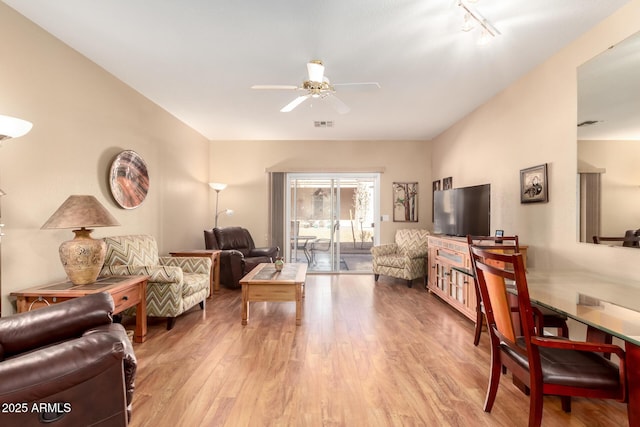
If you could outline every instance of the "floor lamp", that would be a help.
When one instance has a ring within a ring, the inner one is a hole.
[[[217,228],[218,224],[218,216],[219,212],[218,211],[219,193],[227,187],[227,184],[211,182],[209,186],[216,191],[216,195],[215,214],[215,219],[214,228]]]
[[[32,123],[24,120],[4,115],[0,115],[0,142],[13,138],[21,137],[30,131],[32,127]],[[0,240],[4,234],[2,231],[4,224],[1,220],[1,212],[0,215]],[[1,284],[1,260],[0,263],[0,292],[2,287]],[[0,197],[4,196],[7,194],[0,189]],[[0,300],[0,316],[1,314],[1,298]]]

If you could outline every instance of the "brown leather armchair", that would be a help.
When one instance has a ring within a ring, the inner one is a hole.
[[[205,244],[206,249],[216,249],[221,250],[220,263],[220,281],[226,288],[235,289],[242,287],[239,283],[240,279],[259,264],[267,262],[273,262],[279,253],[279,247],[256,248],[253,240],[248,230],[241,227],[226,227],[224,228],[215,228],[212,230],[204,230]]]
[[[40,426],[43,422],[55,425],[95,425],[126,426],[131,415],[131,407],[137,363],[132,346],[122,325],[112,323],[113,301],[111,295],[105,292],[74,299],[40,309],[0,319],[0,404],[7,410],[0,413],[0,425]]]

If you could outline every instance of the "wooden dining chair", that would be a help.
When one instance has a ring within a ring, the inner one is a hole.
[[[568,402],[570,396],[594,398],[609,398],[624,402],[627,398],[625,372],[627,368],[624,350],[616,345],[573,341],[563,338],[542,336],[534,320],[534,311],[529,298],[525,268],[521,253],[505,254],[471,246],[472,265],[477,277],[481,295],[484,302],[491,344],[491,365],[489,383],[484,408],[485,412],[490,412],[494,404],[503,365],[530,390],[529,427],[540,426],[542,417],[543,395],[565,396]],[[517,306],[520,317],[521,331],[513,322],[509,295],[514,292],[517,296]],[[619,360],[619,366],[604,358],[602,354],[617,354]],[[515,290],[508,290],[507,282],[515,283]],[[569,412],[570,406],[563,405],[563,410]]]
[[[510,236],[497,237],[491,236],[479,236],[467,235],[467,240],[469,247],[473,246],[485,249],[505,253],[516,253],[520,252],[519,243],[518,235]],[[537,318],[541,321],[544,328],[552,328],[557,330],[558,336],[568,338],[569,334],[566,316],[543,307],[537,306]],[[484,309],[476,277],[474,277],[476,298],[477,303],[476,308],[476,323],[474,333],[474,345],[478,346],[480,339],[483,325],[485,321]]]

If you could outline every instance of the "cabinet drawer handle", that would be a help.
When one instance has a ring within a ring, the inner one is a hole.
[[[123,301],[127,301],[129,299],[127,295],[124,295],[122,298]]]

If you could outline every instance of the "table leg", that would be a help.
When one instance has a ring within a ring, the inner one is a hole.
[[[248,289],[249,285],[247,284],[242,284],[242,325],[246,325],[248,320]]]
[[[28,307],[26,299],[24,296],[21,296],[17,297],[17,313],[20,313],[28,311]]]
[[[147,280],[146,280],[139,284],[141,288],[141,300],[136,306],[136,325],[134,333],[134,342],[141,343],[146,341],[147,329],[146,297]]]
[[[296,302],[296,324],[297,326],[301,325],[301,321],[302,299],[302,286],[301,284],[297,284],[295,285],[296,295],[295,294]]]
[[[625,342],[626,360],[626,369],[628,393],[628,419],[630,427],[640,426],[640,369],[637,368],[640,366],[640,346],[633,344],[629,342]]]
[[[213,263],[212,270],[213,268],[213,273],[214,283],[213,290],[214,292],[218,292],[220,288],[220,252],[216,252],[214,255]]]

